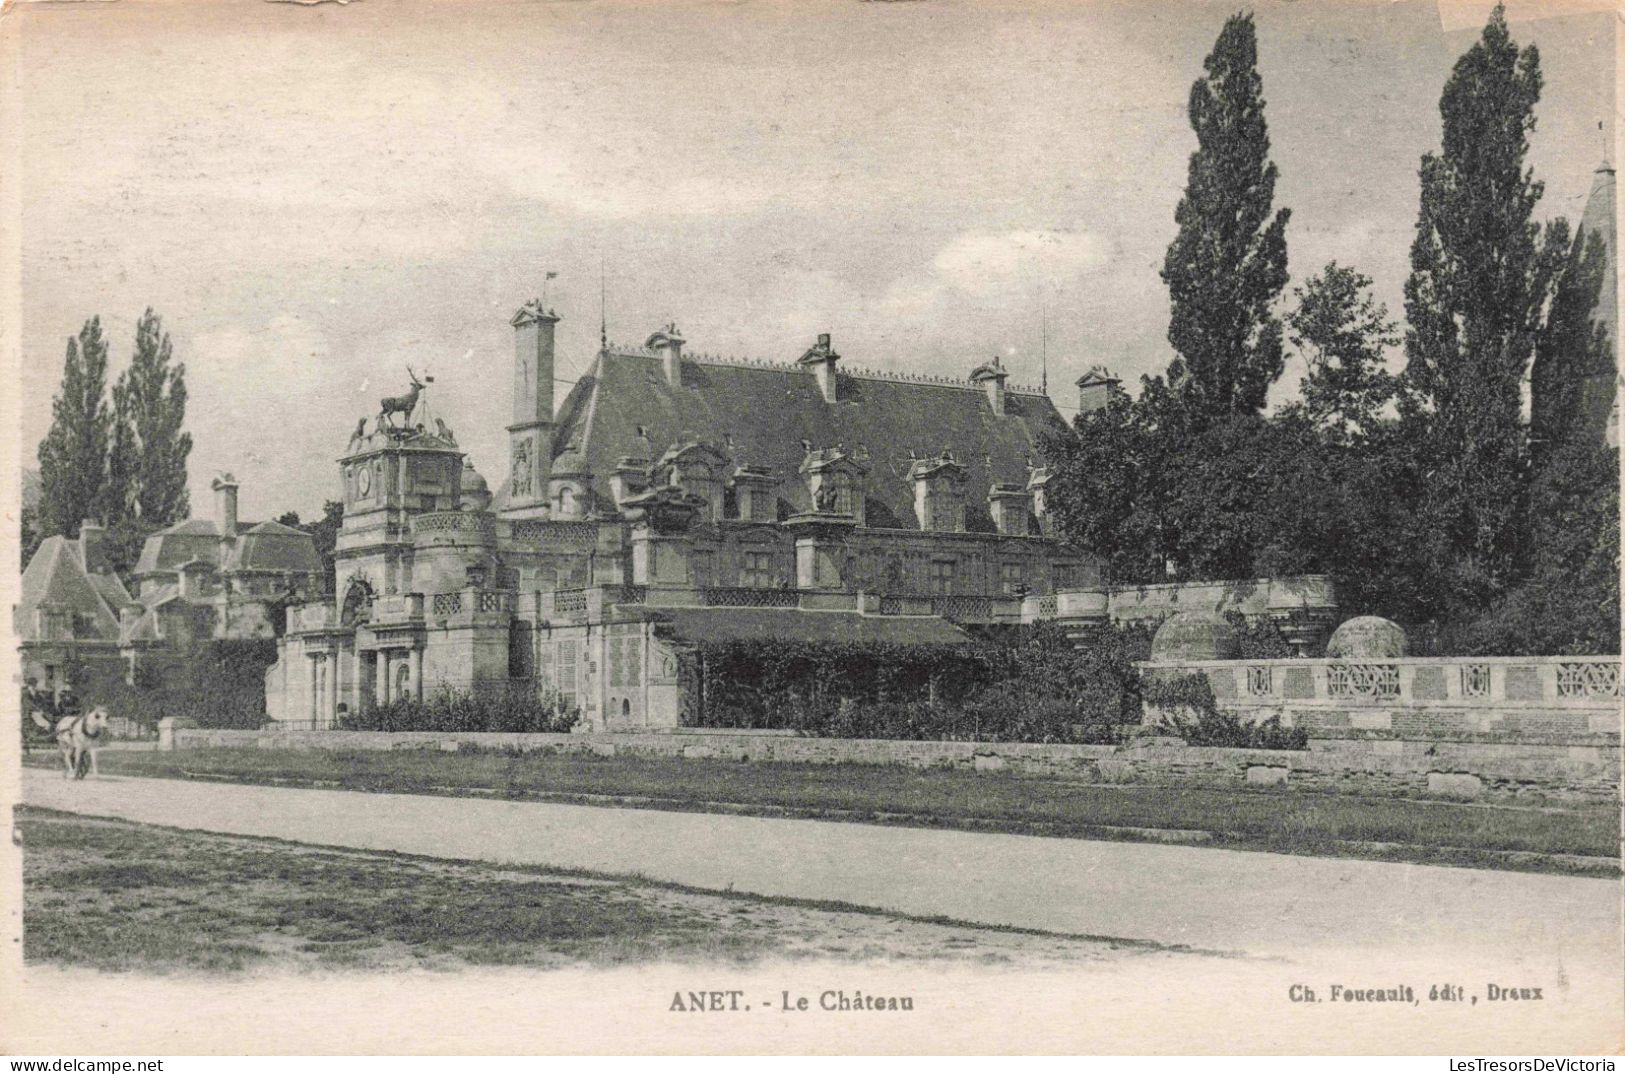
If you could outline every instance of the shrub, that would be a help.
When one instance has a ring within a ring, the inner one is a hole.
[[[1304,750],[1308,743],[1308,733],[1300,728],[1284,728],[1276,716],[1262,722],[1245,722],[1218,706],[1207,677],[1199,672],[1155,678],[1143,686],[1145,702],[1160,711],[1157,731],[1183,738],[1187,744],[1198,746]]]
[[[580,714],[574,709],[566,706],[557,691],[539,689],[527,681],[465,691],[443,687],[423,701],[403,697],[361,712],[344,714],[340,722],[342,729],[397,732],[416,731],[451,732],[565,733],[572,729]]]

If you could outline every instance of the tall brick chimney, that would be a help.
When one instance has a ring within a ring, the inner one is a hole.
[[[214,493],[215,507],[215,522],[221,537],[235,539],[238,529],[238,483],[232,474],[223,472],[213,479],[211,487]]]

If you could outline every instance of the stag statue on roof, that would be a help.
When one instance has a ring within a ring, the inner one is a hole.
[[[427,383],[433,383],[433,377],[427,377],[420,381],[408,365],[407,369],[411,383],[411,388],[406,394],[399,396],[385,397],[380,400],[380,410],[379,417],[381,426],[386,419],[397,413],[402,414],[405,426],[410,424],[411,416]]]

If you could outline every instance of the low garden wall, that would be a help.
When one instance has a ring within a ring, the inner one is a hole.
[[[653,734],[538,734],[170,729],[164,740],[175,748],[250,748],[308,750],[518,750],[604,756],[713,758],[759,762],[890,765],[994,771],[1095,783],[1134,783],[1173,786],[1305,789],[1399,797],[1606,802],[1619,798],[1621,757],[1618,740],[1585,744],[1515,741],[1405,740],[1379,737],[1312,740],[1308,750],[1288,751],[1192,747],[1172,739],[1142,738],[1126,746],[922,741],[799,737],[782,733],[695,730]]]

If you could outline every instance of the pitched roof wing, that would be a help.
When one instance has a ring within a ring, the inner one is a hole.
[[[118,637],[118,618],[79,559],[76,543],[63,536],[58,535],[44,539],[22,574],[17,615],[19,633],[26,641],[36,636],[37,622],[34,612],[42,603],[62,605],[87,621],[92,637],[112,640]]]

